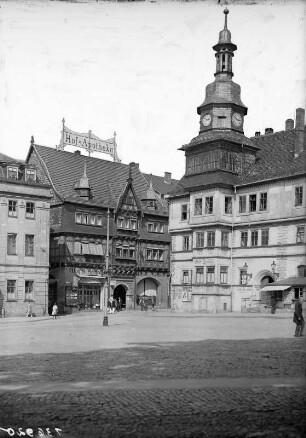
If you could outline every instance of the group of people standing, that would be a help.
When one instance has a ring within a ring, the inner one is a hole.
[[[108,301],[108,313],[114,314],[116,311],[118,312],[122,310],[122,300],[120,296],[118,299],[118,300],[113,297],[111,297]]]

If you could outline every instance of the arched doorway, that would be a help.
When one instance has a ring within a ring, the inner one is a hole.
[[[120,297],[122,301],[122,309],[125,309],[126,307],[126,290],[124,286],[123,285],[119,285],[115,287],[113,295],[116,300],[120,299],[118,298]]]
[[[160,285],[156,280],[149,278],[145,278],[140,281],[137,285],[136,298],[136,305],[139,305],[139,303],[142,296],[145,299],[150,303],[153,301],[156,306],[157,300],[158,290],[160,286]]]

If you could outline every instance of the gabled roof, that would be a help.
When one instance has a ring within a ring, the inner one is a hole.
[[[49,175],[50,181],[59,196],[67,202],[73,202],[103,207],[117,208],[118,200],[125,190],[129,173],[130,166],[122,163],[110,161],[55,149],[49,147],[33,144],[30,148],[27,159],[28,162],[32,154],[36,152],[46,167]],[[131,174],[133,183],[133,187],[139,200],[144,191],[148,190],[149,184],[137,165],[133,165]],[[80,179],[84,172],[84,165],[86,159],[86,172],[92,191],[92,199],[81,199],[75,191],[74,186]],[[160,205],[160,208],[156,210],[155,214],[167,214],[163,205]],[[152,178],[154,188],[154,179]],[[171,184],[168,186],[170,190]]]
[[[253,137],[252,136],[252,141],[259,149],[256,155],[256,160],[255,164],[245,170],[239,177],[237,181],[237,185],[247,184],[266,181],[273,179],[295,176],[306,173],[306,152],[305,150],[296,157],[294,153],[295,149],[295,143],[297,134],[296,130],[292,129],[293,130],[281,131],[271,134]]]
[[[171,189],[178,181],[178,180],[171,178],[168,182],[165,178],[165,177],[149,174],[144,173],[142,174],[144,177],[149,185],[152,180],[152,184],[155,191],[162,195],[164,195],[168,194]]]
[[[2,153],[0,153],[0,163],[11,164],[11,163],[24,164],[24,161],[22,160],[18,160],[9,156],[6,155]]]

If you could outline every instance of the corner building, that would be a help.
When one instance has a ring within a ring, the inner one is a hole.
[[[56,301],[60,312],[70,313],[77,310],[80,303],[86,308],[104,308],[105,296],[121,298],[124,309],[139,309],[139,301],[142,296],[154,301],[159,308],[168,308],[170,291],[169,284],[170,248],[170,236],[168,232],[168,204],[164,198],[175,182],[168,171],[163,177],[142,173],[136,163],[124,164],[81,155],[78,150],[73,153],[38,145],[32,141],[26,162],[36,168],[40,179],[52,187],[52,198],[50,204],[50,261],[48,305],[49,309]],[[109,262],[107,267],[107,240],[109,244]]]
[[[246,137],[243,130],[244,118],[247,114],[247,107],[242,103],[240,86],[233,82],[232,60],[237,47],[231,40],[231,34],[227,27],[227,16],[229,12],[226,8],[224,28],[219,34],[219,41],[214,47],[216,62],[215,80],[206,87],[205,101],[196,109],[201,121],[199,135],[179,149],[185,152],[186,162],[185,174],[170,194],[169,231],[172,237],[171,270],[171,304],[175,310],[198,312],[269,311],[272,297],[277,300],[277,308],[284,311],[290,307],[293,300],[305,295],[306,275],[305,242],[306,208],[305,189],[306,176],[305,141],[305,110],[301,108],[296,109],[296,121],[287,119],[284,131],[274,133],[272,128],[266,128],[264,135],[257,131],[254,137]]]

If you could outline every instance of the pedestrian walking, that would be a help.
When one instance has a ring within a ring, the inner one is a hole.
[[[32,308],[31,303],[28,303],[28,307],[26,312],[26,316],[29,317],[33,317]]]
[[[302,313],[302,303],[303,299],[299,297],[298,301],[296,301],[295,305],[293,321],[296,324],[295,335],[293,336],[298,337],[303,335],[304,326],[305,324],[304,319]]]
[[[121,311],[122,309],[122,300],[120,296],[118,299],[118,311]]]
[[[53,319],[56,319],[58,311],[58,307],[56,303],[54,303],[52,310],[52,315]]]
[[[276,300],[275,296],[273,294],[271,297],[271,314],[275,314],[277,301]]]

